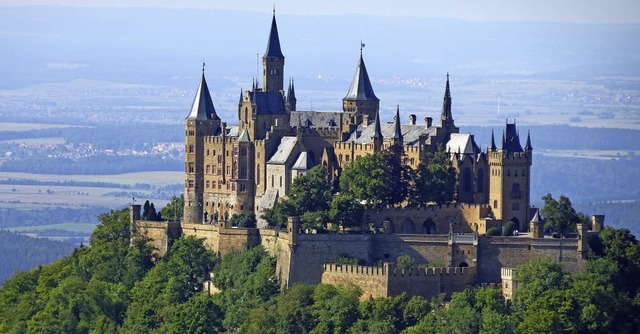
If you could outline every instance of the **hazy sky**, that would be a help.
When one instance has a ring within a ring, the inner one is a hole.
[[[436,1],[430,0],[323,0],[316,1],[284,0],[267,1],[263,0],[95,0],[1,0],[0,6],[49,5],[88,7],[140,7],[173,8],[197,8],[251,10],[262,12],[271,11],[274,3],[279,13],[290,14],[341,14],[352,13],[395,16],[408,16],[463,19],[473,21],[542,21],[600,23],[640,23],[640,0],[467,0]]]

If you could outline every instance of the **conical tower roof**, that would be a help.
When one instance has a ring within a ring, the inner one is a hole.
[[[394,132],[393,139],[395,139],[401,141],[403,140],[403,136],[401,130],[400,118],[399,113],[399,104],[397,107],[396,115],[394,121]]]
[[[491,137],[491,144],[490,148],[492,151],[496,151],[497,148],[496,147],[494,136],[494,132],[492,128]]]
[[[217,116],[205,78],[204,73],[204,63],[203,65],[202,76],[201,81],[197,90],[191,110],[189,114],[186,119],[191,120],[217,120],[221,119]]]
[[[449,73],[447,73],[446,78],[446,84],[444,97],[443,102],[442,112],[441,116],[441,120],[452,120],[451,103],[450,85],[449,82]]]
[[[276,21],[275,14],[275,10],[274,10],[270,32],[267,46],[266,51],[263,57],[264,58],[270,57],[285,58],[281,50],[279,38]]]
[[[351,84],[350,88],[347,94],[342,100],[374,100],[379,101],[374,92],[372,87],[366,67],[361,53],[354,77]]]
[[[527,137],[525,148],[526,151],[531,151],[533,149],[531,143],[530,136],[530,132],[528,132]]]
[[[383,140],[383,137],[381,129],[380,118],[379,112],[380,111],[376,110],[375,126],[374,130],[374,134],[372,138],[375,140]]]

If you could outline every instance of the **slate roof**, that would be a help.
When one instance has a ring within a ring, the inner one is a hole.
[[[249,92],[251,100],[257,107],[257,114],[286,114],[286,111],[283,96],[278,92],[251,91]]]
[[[354,77],[349,90],[347,94],[342,100],[374,100],[379,101],[374,92],[370,81],[362,55],[361,54],[359,60]]]
[[[275,12],[272,19],[271,28],[268,41],[266,50],[263,58],[272,57],[285,58],[281,50],[279,38],[276,21]]]
[[[343,112],[309,111],[291,111],[290,125],[294,127],[298,126],[298,116],[302,125],[306,127],[326,127],[339,126],[340,120],[340,114]]]
[[[313,163],[309,155],[306,151],[302,151],[304,152],[301,152],[293,166],[292,169],[297,170],[308,170],[312,168],[313,167]]]
[[[298,141],[297,137],[284,136],[281,140],[276,152],[270,159],[267,163],[276,164],[285,164],[294,150],[295,147]]]
[[[217,115],[211,97],[205,78],[203,69],[202,77],[193,102],[192,107],[190,112],[186,119],[191,120],[217,120],[221,119]]]
[[[400,127],[403,139],[403,145],[413,145],[411,146],[419,145],[419,137],[422,135],[427,135],[436,129],[433,126],[428,128],[420,125],[413,125],[408,124],[404,125],[400,125]],[[361,144],[371,143],[375,130],[375,122],[367,126],[361,124],[346,142],[362,143]],[[395,125],[392,123],[379,124],[383,137],[387,139],[393,138],[395,130]]]
[[[517,132],[515,123],[511,124],[507,123],[506,126],[506,132],[504,133],[502,149],[508,152],[523,152],[522,145],[521,147],[519,136]]]
[[[238,142],[249,142],[250,140],[249,135],[247,129],[248,128],[244,128],[242,132],[241,133],[238,138]]]
[[[446,151],[452,153],[473,154],[480,151],[471,134],[452,133],[450,139],[446,145]]]

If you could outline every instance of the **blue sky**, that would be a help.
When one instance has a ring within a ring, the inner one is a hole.
[[[325,0],[316,1],[284,0],[270,1],[256,0],[108,0],[1,0],[0,6],[51,5],[85,7],[137,7],[160,8],[195,8],[249,10],[261,12],[270,12],[275,3],[278,13],[305,15],[322,15],[355,13],[372,15],[453,18],[472,21],[541,21],[591,23],[640,23],[640,1],[636,0],[463,0],[442,1],[422,0]]]

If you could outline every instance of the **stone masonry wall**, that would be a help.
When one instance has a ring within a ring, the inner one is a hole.
[[[492,210],[488,205],[470,204],[461,204],[446,204],[425,206],[416,208],[392,208],[384,209],[379,212],[369,212],[365,213],[365,221],[378,228],[382,228],[384,221],[390,221],[393,226],[393,233],[399,234],[412,233],[429,233],[425,223],[429,218],[435,222],[436,226],[436,233],[441,234],[445,234],[449,232],[449,224],[452,225],[454,232],[467,233],[475,231],[476,225],[480,225]]]
[[[478,248],[478,277],[480,282],[493,283],[499,283],[501,280],[500,272],[502,267],[514,268],[523,263],[539,258],[546,257],[559,261],[562,265],[564,270],[570,272],[577,272],[582,268],[584,261],[582,258],[582,254],[577,251],[577,239],[549,239],[502,237],[483,237],[479,239]]]
[[[171,246],[171,242],[172,240],[180,237],[181,231],[180,222],[152,221],[135,220],[135,230],[134,235],[138,235],[146,237],[150,239],[150,242],[153,248],[153,254],[157,256],[164,256],[168,251]]]

